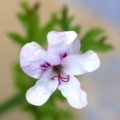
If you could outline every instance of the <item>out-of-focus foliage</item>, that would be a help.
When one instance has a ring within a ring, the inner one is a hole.
[[[43,46],[45,46],[47,42],[46,41],[46,37],[48,32],[52,30],[60,30],[62,31],[73,30],[80,34],[81,29],[80,25],[73,25],[73,21],[74,17],[69,15],[69,11],[67,6],[64,6],[61,11],[57,13],[53,13],[48,21],[45,25],[41,25],[38,12],[39,5],[37,2],[32,8],[27,2],[23,2],[19,5],[21,5],[22,11],[17,14],[17,17],[23,27],[24,33],[26,34],[22,35],[21,34],[14,32],[9,32],[8,35],[11,39],[11,40],[15,42],[19,45],[22,46],[26,43],[33,41],[33,40],[39,43]],[[15,107],[16,106],[22,107],[23,110],[30,112],[33,117],[33,120],[72,120],[73,118],[72,113],[69,109],[65,108],[61,108],[58,104],[58,102],[65,103],[64,99],[59,91],[56,91],[52,96],[48,102],[44,105],[40,107],[36,107],[31,105],[26,102],[25,97],[26,90],[35,84],[36,81],[30,77],[25,74],[21,69],[18,61],[14,64],[13,71],[14,81],[17,91],[17,93],[0,106],[0,115],[11,108]],[[81,52],[85,52],[90,49],[101,52],[104,52],[112,49],[111,45],[107,44],[106,41],[106,35],[104,35],[104,31],[102,29],[98,28],[94,28],[86,32],[84,36],[82,36],[81,43]]]
[[[92,29],[85,33],[85,34],[81,39],[81,51],[84,52],[89,51],[87,50],[91,49],[95,51],[102,52],[104,52],[108,51],[112,49],[112,46],[110,44],[106,43],[107,37],[104,33],[104,30],[103,30],[99,28],[92,28]]]

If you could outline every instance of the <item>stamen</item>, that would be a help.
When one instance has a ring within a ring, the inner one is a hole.
[[[66,78],[60,77],[61,79],[60,80],[64,82],[68,82],[69,81],[69,77],[71,76],[67,75]]]
[[[70,76],[69,75],[65,76],[62,76],[61,73],[62,66],[60,65],[55,65],[57,66],[53,66],[53,70],[56,74],[57,72],[57,75],[51,77],[51,80],[55,80],[57,77],[57,79],[59,83],[58,85],[59,85],[63,82],[69,82],[70,78]],[[66,56],[66,55],[65,54],[65,56]]]
[[[51,80],[55,80],[55,78],[57,78],[60,86],[61,82],[69,82],[70,78],[70,76],[68,74],[66,77],[62,77],[62,76],[58,74],[59,75],[51,77]]]

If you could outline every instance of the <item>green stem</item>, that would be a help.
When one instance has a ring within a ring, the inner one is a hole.
[[[22,104],[24,99],[22,98],[24,97],[23,94],[17,94],[15,95],[14,95],[11,97],[6,101],[0,105],[0,115],[1,115],[11,109],[21,104],[21,102]]]

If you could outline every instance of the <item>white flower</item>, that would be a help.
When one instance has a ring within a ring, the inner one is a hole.
[[[38,80],[35,85],[28,90],[26,94],[26,98],[28,102],[34,105],[39,106],[43,105],[50,97],[57,88],[61,91],[62,95],[66,98],[68,102],[72,107],[77,108],[79,109],[84,107],[88,104],[87,101],[87,96],[85,92],[80,88],[80,83],[74,75],[81,75],[87,72],[91,72],[95,70],[100,66],[100,62],[98,57],[96,53],[92,51],[91,50],[82,55],[79,54],[80,44],[78,37],[76,33],[72,31],[65,32],[61,32],[51,31],[53,32],[49,32],[47,37],[48,43],[48,49],[47,51],[43,50],[41,46],[35,42],[28,43],[21,49],[20,58],[20,63],[21,67],[25,73],[34,78],[38,79]]]

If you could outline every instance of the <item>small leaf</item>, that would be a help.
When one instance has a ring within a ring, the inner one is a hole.
[[[30,4],[29,6],[28,2],[24,1],[25,2],[21,2],[20,5],[20,6],[24,12],[25,11],[28,10],[30,8]]]
[[[72,32],[73,31],[75,31],[79,36],[81,28],[79,25],[75,25],[77,26],[71,27]]]
[[[26,43],[25,39],[21,37],[18,33],[12,32],[11,32],[7,34],[11,39],[12,40],[17,43],[21,45],[24,45]]]
[[[102,29],[98,28],[94,28],[90,30],[81,38],[81,51],[84,52],[89,51],[87,50],[92,50],[102,52],[108,51],[112,49],[112,46],[110,44],[106,43],[107,38],[104,34],[104,31]]]
[[[83,40],[90,41],[94,41],[98,36],[103,35],[104,31],[102,29],[98,28],[93,28],[91,29],[87,32],[86,33],[82,39]]]

